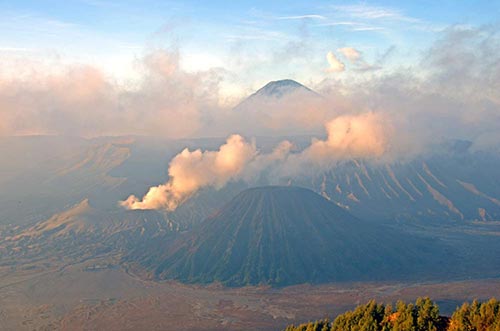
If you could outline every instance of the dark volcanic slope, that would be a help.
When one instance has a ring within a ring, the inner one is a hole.
[[[358,219],[314,192],[299,187],[261,187],[247,190],[239,194],[218,213],[205,221],[197,228],[177,240],[167,248],[165,253],[154,259],[148,251],[141,263],[159,279],[176,279],[186,282],[208,282],[219,281],[227,285],[235,286],[253,284],[285,285],[308,282],[345,281],[350,280],[394,278],[396,274],[400,278],[431,264],[430,242],[419,242],[425,249],[419,247],[415,240],[389,229],[384,229]]]

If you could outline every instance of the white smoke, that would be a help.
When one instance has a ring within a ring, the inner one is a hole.
[[[359,115],[345,115],[337,117],[326,124],[326,128],[328,136],[327,140],[314,140],[310,147],[305,151],[314,159],[319,159],[333,155],[338,158],[380,157],[386,150],[387,141],[385,129],[382,124],[382,115],[376,113],[370,112]]]
[[[357,158],[380,157],[386,152],[388,137],[380,115],[372,113],[367,113],[353,116],[339,116],[326,124],[327,140],[314,139],[309,147],[298,153],[293,153],[293,144],[286,140],[280,143],[271,153],[262,154],[257,151],[255,145],[247,142],[239,135],[231,135],[218,151],[184,150],[173,158],[169,166],[169,179],[167,183],[150,188],[141,200],[132,194],[127,200],[120,202],[122,206],[128,209],[164,209],[172,211],[194,193],[200,189],[207,186],[221,188],[230,181],[240,179],[251,181],[266,169],[271,169],[278,177],[284,174],[290,175],[290,165],[294,165],[300,170],[305,164],[312,164],[316,166],[324,166],[336,160],[348,158]]]
[[[121,202],[121,205],[128,209],[162,209],[173,210],[181,203],[202,187],[211,186],[218,188],[222,187],[230,180],[238,177],[244,170],[247,165],[256,155],[256,148],[254,144],[247,142],[244,138],[239,135],[232,135],[227,139],[226,143],[222,145],[218,151],[202,151],[198,149],[192,152],[187,148],[173,158],[169,166],[168,173],[170,178],[168,182],[159,186],[151,187],[142,199],[132,195],[126,200]]]

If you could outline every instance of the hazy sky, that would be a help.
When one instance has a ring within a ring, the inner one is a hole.
[[[316,1],[181,1],[38,0],[34,1],[0,1],[0,135],[67,134],[86,136],[142,134],[176,138],[183,137],[226,136],[239,133],[245,136],[317,133],[325,135],[330,122],[343,114],[376,127],[383,121],[385,133],[390,128],[398,138],[385,140],[400,143],[393,149],[408,150],[410,144],[422,147],[446,137],[497,143],[500,121],[500,1],[396,1],[374,2]],[[266,100],[249,114],[231,111],[241,100],[268,82],[286,78],[294,79],[321,93],[324,97],[320,103],[295,96],[281,104]],[[355,117],[372,113],[377,116]]]
[[[326,53],[345,47],[354,47],[360,52],[367,66],[383,63],[385,69],[415,61],[423,50],[435,40],[443,29],[452,25],[477,26],[499,22],[500,1],[401,1],[357,2],[335,1],[150,1],[73,0],[63,1],[33,0],[29,1],[0,1],[0,56],[20,56],[51,59],[57,57],[58,61],[81,62],[98,66],[118,79],[135,75],[132,66],[134,59],[155,48],[175,48],[180,50],[182,68],[189,71],[205,70],[212,67],[223,68],[227,73],[226,92],[242,94],[270,80],[292,78],[307,83],[325,79],[327,66]]]

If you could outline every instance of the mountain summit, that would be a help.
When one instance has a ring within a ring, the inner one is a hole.
[[[307,87],[301,84],[296,81],[289,79],[283,79],[285,80],[272,81],[268,83],[253,94],[249,97],[256,96],[262,96],[280,98],[287,94],[293,93],[299,91],[306,91],[317,96],[317,93],[313,91]]]
[[[139,263],[156,279],[177,279],[184,282],[198,282],[202,283],[219,282],[232,286],[265,284],[278,285],[371,279],[382,279],[412,274],[425,263],[431,263],[429,247],[420,240],[419,244],[408,235],[358,219],[316,193],[303,188],[270,186],[248,189],[239,194],[217,213],[206,220],[197,228],[165,246],[163,252],[154,257],[142,249],[137,253],[143,255]]]
[[[235,107],[235,110],[242,110],[259,108],[264,107],[268,107],[270,103],[272,107],[275,102],[284,102],[289,101],[286,99],[297,97],[301,100],[308,99],[318,99],[320,95],[309,88],[291,79],[285,79],[283,80],[271,81],[242,101],[239,105]]]

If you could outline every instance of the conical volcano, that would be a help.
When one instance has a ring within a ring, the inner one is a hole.
[[[171,243],[157,259],[148,258],[147,269],[160,279],[177,279],[184,282],[219,282],[232,286],[264,284],[277,285],[293,284],[392,278],[393,273],[399,276],[413,273],[429,262],[430,251],[422,248],[428,246],[405,234],[358,219],[321,196],[307,189],[295,187],[260,187],[246,190],[238,195],[217,213],[203,222],[200,226]]]
[[[274,108],[278,105],[286,104],[288,102],[298,100],[304,100],[304,99],[312,101],[321,98],[319,94],[305,86],[291,79],[283,79],[285,80],[271,81],[262,87],[242,101],[239,105],[235,107],[235,110],[240,111],[256,111],[256,109],[264,108],[268,110]]]

